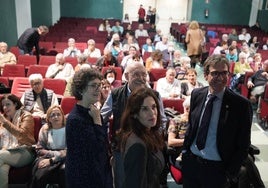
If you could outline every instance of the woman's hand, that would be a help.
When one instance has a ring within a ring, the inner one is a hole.
[[[88,111],[89,115],[93,118],[94,124],[96,124],[102,126],[100,111],[95,105],[91,104],[89,108],[91,109]]]
[[[44,159],[40,161],[38,165],[38,168],[44,168],[48,166],[50,166],[50,160],[48,159]]]

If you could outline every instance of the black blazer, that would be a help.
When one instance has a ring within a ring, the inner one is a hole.
[[[247,158],[248,153],[248,149],[250,145],[250,139],[252,119],[253,114],[250,102],[245,98],[235,93],[228,88],[226,88],[223,97],[222,105],[218,124],[217,135],[217,145],[220,156],[224,164],[227,173],[232,176],[236,176],[238,174],[242,161]],[[198,127],[203,104],[205,103],[206,97],[208,93],[208,87],[204,87],[193,90],[191,95],[191,99],[189,119],[189,126],[185,137],[184,144],[184,150],[189,151],[197,132]]]

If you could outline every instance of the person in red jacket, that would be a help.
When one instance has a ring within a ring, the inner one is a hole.
[[[138,12],[139,19],[138,20],[139,23],[144,23],[145,22],[145,18],[144,20],[146,14],[145,9],[144,9],[142,4],[141,4],[139,9]]]

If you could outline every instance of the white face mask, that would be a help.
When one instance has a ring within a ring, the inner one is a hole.
[[[113,77],[109,77],[108,79],[107,77],[107,80],[111,85],[115,79]]]

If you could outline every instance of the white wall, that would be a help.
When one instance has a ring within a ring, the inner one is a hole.
[[[160,19],[157,28],[161,29],[163,34],[165,34],[169,33],[169,29],[172,22],[179,22],[184,21],[187,17],[187,12],[188,0],[175,0],[177,1],[171,0],[146,0],[148,1],[142,0],[135,0],[137,1],[129,0],[124,0],[123,3],[124,3],[123,8],[123,14],[128,13],[131,21],[135,20],[136,21],[138,20],[138,16],[137,12],[141,3],[147,12],[149,5],[153,8],[155,7],[156,9]]]
[[[55,24],[60,18],[60,13],[61,15],[60,10],[60,0],[51,0],[52,8],[52,24]]]
[[[23,33],[25,29],[32,27],[31,16],[31,7],[30,0],[15,0],[16,15],[17,25],[17,36],[19,36]]]

